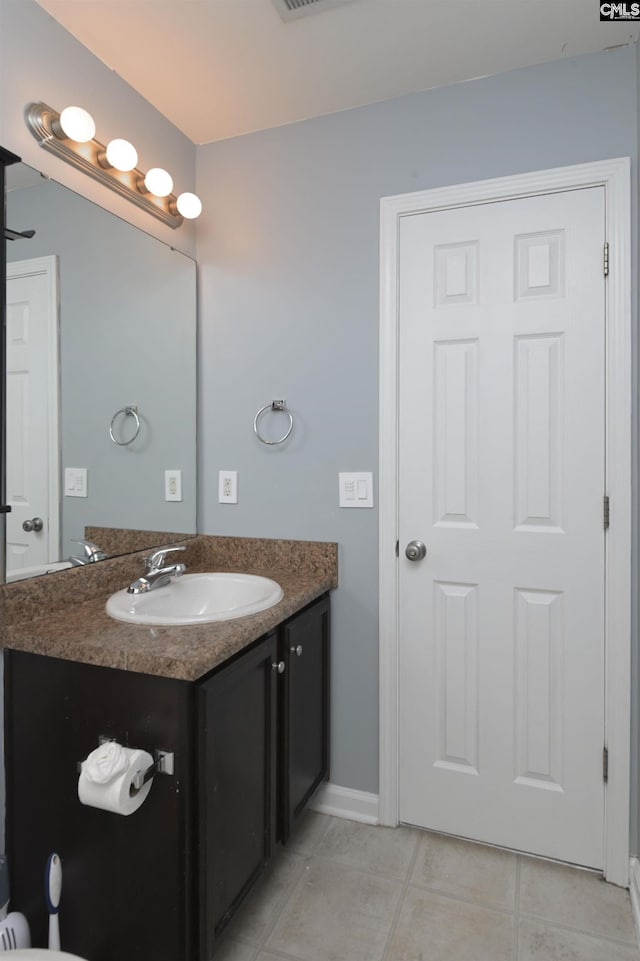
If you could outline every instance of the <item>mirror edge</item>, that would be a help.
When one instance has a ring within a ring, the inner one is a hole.
[[[2,296],[0,350],[0,544],[4,545],[6,538],[6,514],[9,509],[5,503],[6,495],[5,465],[6,461],[6,342],[6,240],[4,240],[3,254],[1,258],[0,277],[0,296]],[[0,146],[0,182],[3,205],[2,209],[3,239],[6,227],[5,168],[21,161],[20,157]],[[0,550],[0,584],[4,584],[6,580],[6,563],[5,550]]]

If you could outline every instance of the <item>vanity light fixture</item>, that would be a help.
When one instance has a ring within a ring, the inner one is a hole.
[[[203,206],[195,194],[184,193],[177,197],[172,193],[173,181],[168,171],[153,167],[146,175],[137,168],[138,157],[134,146],[124,139],[111,140],[106,147],[95,138],[95,124],[90,114],[81,107],[66,107],[60,114],[43,102],[29,103],[25,110],[25,119],[30,132],[42,147],[116,192],[174,229],[183,224],[183,218],[192,219],[200,214]]]

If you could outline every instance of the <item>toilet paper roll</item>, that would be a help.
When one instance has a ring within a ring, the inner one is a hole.
[[[148,752],[138,749],[122,748],[126,753],[127,764],[125,770],[107,783],[97,783],[89,779],[83,768],[78,779],[78,797],[83,804],[126,816],[130,815],[141,807],[149,793],[153,778],[146,782],[139,791],[132,786],[137,773],[144,773],[153,763],[153,759]]]

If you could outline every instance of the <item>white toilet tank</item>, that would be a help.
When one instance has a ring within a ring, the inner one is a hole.
[[[19,949],[8,952],[12,955],[10,961],[87,961],[77,956],[61,951],[56,951],[40,948],[30,948],[26,949]]]

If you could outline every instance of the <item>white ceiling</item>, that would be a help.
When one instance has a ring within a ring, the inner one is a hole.
[[[325,10],[321,2],[311,15],[283,22],[270,0],[38,0],[41,6],[144,97],[195,143],[205,143],[383,100],[413,92],[637,41],[640,27],[634,22],[599,22],[599,0],[358,0]]]

